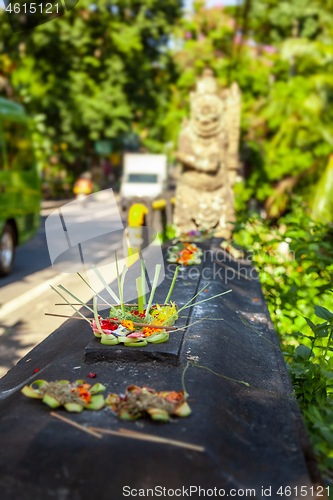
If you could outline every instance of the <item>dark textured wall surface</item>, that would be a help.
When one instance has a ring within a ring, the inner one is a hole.
[[[281,498],[277,493],[279,486],[311,486],[303,443],[308,443],[297,405],[288,400],[292,389],[278,341],[256,273],[249,264],[244,263],[241,271],[236,262],[226,260],[220,265],[214,256],[199,266],[188,268],[179,274],[172,298],[181,306],[209,281],[207,288],[195,301],[202,300],[231,288],[233,292],[181,312],[180,324],[190,324],[205,316],[211,317],[182,331],[169,334],[176,337],[169,344],[151,345],[152,355],[140,352],[125,360],[119,356],[109,357],[107,362],[87,363],[86,347],[91,350],[92,332],[84,321],[69,320],[17,364],[0,382],[0,500],[58,500],[122,499],[124,485],[135,489],[162,486],[173,489],[192,486],[225,489],[227,497],[231,488],[255,488],[256,498],[262,498],[262,488],[272,488],[271,498]],[[49,407],[38,401],[27,398],[21,394],[20,389],[34,380],[85,379],[90,371],[98,373],[94,381],[105,384],[108,392],[124,392],[128,384],[145,385],[161,390],[180,390],[182,373],[189,356],[198,357],[199,363],[228,377],[246,382],[262,391],[218,377],[203,369],[191,367],[186,372],[186,388],[189,393],[192,415],[175,423],[159,424],[144,419],[136,423],[119,421],[108,408],[95,412],[85,411],[77,415],[58,410],[63,415],[80,423],[117,430],[123,427],[202,445],[207,451],[201,453],[165,445],[108,436],[98,440],[51,417]],[[169,286],[174,265],[167,272],[167,278],[157,291],[157,301],[163,302]],[[226,265],[251,278],[247,279],[237,274],[230,281],[231,271]],[[204,248],[218,249],[218,240],[203,244]],[[242,323],[241,317],[256,328],[257,332]],[[165,350],[173,351],[171,356],[164,356]],[[102,346],[111,350],[118,346]],[[193,491],[192,498],[201,498]]]

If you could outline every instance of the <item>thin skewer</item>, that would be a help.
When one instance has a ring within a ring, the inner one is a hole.
[[[56,412],[50,412],[50,415],[56,418],[85,432],[97,438],[102,438],[102,435],[89,428],[87,428],[67,418],[55,413]]]
[[[150,324],[133,322],[133,326],[142,327],[147,327],[155,329],[170,330],[176,330],[180,329],[178,327],[159,325]],[[51,313],[45,313],[45,315],[57,317],[61,317],[71,319],[76,319],[83,320],[84,318],[73,316],[63,315]],[[107,319],[111,322],[109,323],[121,324],[123,320],[118,320],[109,318]],[[89,322],[93,321],[92,319],[88,318],[85,319],[89,321]]]
[[[115,431],[106,429],[93,427],[88,428],[94,431],[104,434],[108,434],[117,436],[122,437],[142,440],[171,445],[189,449],[197,451],[204,452],[205,448],[204,447],[184,442],[152,435],[129,430],[120,428],[119,431]]]
[[[46,312],[45,315],[50,316],[66,318],[70,319],[81,320],[86,320],[90,322],[91,322],[94,320],[90,318],[84,318],[76,316],[63,315],[59,314],[49,313]]]
[[[56,303],[55,306],[70,306],[68,305],[75,306],[82,306],[81,302],[76,304],[74,303],[69,304],[65,303]],[[124,306],[128,306],[137,307],[138,309],[138,304],[124,304]],[[107,308],[107,304],[103,303],[105,304],[97,304],[97,306],[101,307],[103,306]],[[163,306],[170,306],[169,302],[165,304],[158,304],[162,307]],[[120,304],[110,304],[110,306],[115,307],[120,306]],[[93,306],[93,303],[89,303],[85,304],[88,305]]]

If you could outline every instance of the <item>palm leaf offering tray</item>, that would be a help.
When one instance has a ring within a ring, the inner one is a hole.
[[[138,300],[138,304],[125,304],[123,299],[125,278],[127,270],[125,265],[120,279],[117,263],[117,271],[119,298],[106,282],[98,269],[94,265],[92,268],[102,284],[117,304],[111,304],[92,288],[88,282],[78,273],[78,275],[94,293],[92,307],[81,300],[61,285],[58,285],[58,289],[51,287],[56,293],[62,297],[65,303],[60,305],[70,305],[79,316],[72,319],[84,319],[91,325],[94,336],[100,339],[100,343],[109,346],[121,344],[130,347],[145,347],[148,343],[155,344],[166,342],[169,338],[170,331],[176,331],[184,329],[173,326],[180,312],[185,309],[193,306],[192,302],[208,286],[206,285],[183,306],[179,309],[176,303],[171,301],[171,295],[178,275],[179,265],[176,269],[167,295],[163,304],[153,304],[154,297],[162,265],[156,265],[154,278],[148,303],[146,299],[145,280],[145,264],[141,259],[141,276],[136,279],[136,284]],[[107,317],[101,317],[97,310],[97,296],[110,308]],[[93,313],[94,319],[87,318],[74,306],[81,305]],[[79,304],[73,305],[59,289],[66,293]],[[196,305],[222,295],[229,292],[223,292],[214,296],[196,303]],[[60,315],[49,314],[55,317]]]
[[[181,233],[179,236],[179,240],[185,242],[202,242],[208,239],[211,239],[214,235],[214,230],[207,230],[203,229],[201,230],[192,230],[185,232]]]
[[[149,313],[145,315],[145,308],[142,313],[138,304],[124,306],[125,313],[120,307],[114,307],[110,313],[112,317],[105,319],[97,317],[92,321],[92,326],[95,337],[100,338],[101,344],[108,345],[115,345],[121,343],[128,346],[144,346],[148,343],[163,343],[169,339],[169,327],[173,325],[178,315],[176,305],[172,303],[163,305],[156,304],[151,306]]]
[[[202,249],[198,247],[195,243],[182,242],[178,242],[175,246],[169,247],[168,251],[169,251],[167,259],[169,263],[175,263],[185,265],[192,265],[201,263],[201,257],[203,253]]]
[[[186,417],[190,415],[191,410],[185,398],[183,391],[176,392],[170,391],[157,392],[153,389],[146,387],[140,387],[132,385],[127,388],[125,396],[110,393],[105,402],[120,418],[128,420],[135,420],[141,417],[148,415],[154,420],[165,422],[169,421],[171,416]]]
[[[109,394],[106,399],[99,393],[105,391],[105,386],[99,383],[97,383],[92,387],[83,380],[76,380],[74,383],[67,380],[48,382],[44,380],[36,380],[30,385],[26,385],[21,392],[26,396],[35,399],[41,399],[41,401],[53,409],[63,406],[68,412],[79,413],[85,409],[90,410],[101,410],[106,404],[117,414],[119,418],[127,420],[134,420],[149,415],[153,420],[157,420],[163,422],[170,420],[170,416],[186,417],[190,415],[191,411],[183,392],[168,391],[158,392],[151,388],[132,385],[127,388],[125,395]]]
[[[103,395],[97,394],[104,391],[105,387],[101,384],[97,383],[92,387],[83,380],[77,380],[72,383],[67,380],[48,382],[44,380],[36,380],[31,385],[27,385],[22,389],[22,393],[30,398],[41,399],[46,404],[53,409],[63,406],[67,411],[77,413],[81,412],[85,409],[92,410],[98,410],[104,407],[105,402]]]
[[[92,307],[86,304],[61,285],[57,286],[63,291],[82,305],[94,314],[94,319],[87,318],[58,290],[51,286],[65,301],[69,305],[83,318],[88,321],[92,328],[93,334],[100,339],[101,344],[108,345],[117,345],[121,343],[130,347],[141,347],[151,343],[163,343],[169,339],[169,331],[179,329],[172,326],[178,316],[178,306],[170,300],[171,294],[174,286],[178,271],[176,271],[164,304],[153,304],[153,299],[162,265],[156,265],[154,278],[149,300],[146,302],[145,277],[145,263],[141,259],[141,269],[142,275],[136,281],[138,300],[138,304],[125,304],[123,300],[125,278],[127,270],[125,265],[121,279],[117,268],[119,299],[105,281],[98,268],[92,267],[96,274],[111,296],[119,304],[109,304],[99,293],[94,296]],[[98,314],[96,295],[110,308],[108,317],[102,317]],[[79,277],[91,288],[88,282],[78,273]]]

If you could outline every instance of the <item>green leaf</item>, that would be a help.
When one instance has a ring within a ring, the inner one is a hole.
[[[296,332],[298,333],[286,333],[285,335],[293,337],[302,337],[310,339],[312,339],[315,337],[313,336],[309,336],[304,334],[300,332]]]
[[[84,302],[69,291],[62,285],[58,285],[58,289],[59,288],[64,291],[71,296],[74,300],[78,302],[84,307],[85,307],[92,312],[93,312],[93,309],[89,306],[84,303]]]
[[[74,311],[84,319],[90,324],[90,320],[86,317],[74,306],[70,303],[64,295],[63,295],[56,289],[51,285],[50,284],[51,289],[55,291],[68,305],[74,309]]]
[[[92,290],[94,294],[100,298],[104,303],[110,307],[112,307],[104,298],[104,297],[97,293],[91,286],[83,277],[80,273],[77,273],[77,274],[86,285]]]
[[[149,313],[150,308],[153,301],[153,299],[157,285],[159,276],[161,269],[161,265],[159,264],[157,264],[155,268],[155,273],[152,287],[148,304],[146,310],[145,316],[147,317]]]
[[[323,388],[317,391],[316,392],[316,400],[319,406],[324,406],[326,402],[327,396],[326,390],[327,389]]]
[[[97,328],[101,335],[105,334],[104,333],[101,327],[101,326],[97,309],[97,300],[96,296],[93,296],[93,306],[94,318],[96,322]]]
[[[117,254],[115,253],[116,268],[118,285],[118,289],[121,307],[121,309],[124,316],[125,314],[125,310],[123,298],[123,293],[121,281],[119,271],[118,265]],[[124,272],[123,270],[123,274],[124,276]],[[125,273],[126,275],[126,272]]]
[[[144,309],[143,308],[144,303],[143,296],[143,287],[142,278],[141,276],[136,279],[136,283],[138,299],[138,310],[140,314],[143,314]]]
[[[312,357],[313,356],[315,355],[312,353],[310,348],[306,346],[301,344],[295,350],[295,355],[296,357],[300,357],[304,359],[310,359],[310,353]]]
[[[103,277],[95,265],[92,265],[92,269],[95,273],[99,279],[111,296],[115,301],[118,305],[120,302],[120,301],[116,294],[113,291],[109,285],[108,285]]]
[[[327,428],[323,428],[319,430],[322,436],[331,448],[332,446],[333,448],[333,432],[331,431]]]
[[[309,318],[305,317],[304,318],[306,321],[308,325],[311,329],[313,332],[314,330],[314,329],[316,326]]]
[[[330,330],[326,328],[326,329],[319,330],[318,333],[316,332],[317,333],[317,337],[320,338],[324,338],[328,336],[330,332]]]
[[[177,267],[174,274],[172,282],[170,286],[170,288],[165,300],[166,305],[169,302],[174,286],[179,270],[180,266],[177,266]]]
[[[332,321],[333,319],[333,313],[332,313],[327,309],[324,307],[317,305],[315,305],[314,308],[316,316],[327,321]]]
[[[315,326],[315,331],[320,331],[326,329],[328,325],[328,322],[326,322]]]
[[[144,259],[141,258],[140,260],[141,266],[141,270],[142,288],[142,297],[143,303],[145,306],[146,302],[146,294],[145,285],[146,281],[145,272],[145,263]]]

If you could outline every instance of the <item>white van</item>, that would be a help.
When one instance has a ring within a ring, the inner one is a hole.
[[[127,200],[140,197],[154,199],[163,193],[167,188],[167,159],[166,155],[150,154],[124,154],[124,167],[120,191],[122,207],[126,205]]]

